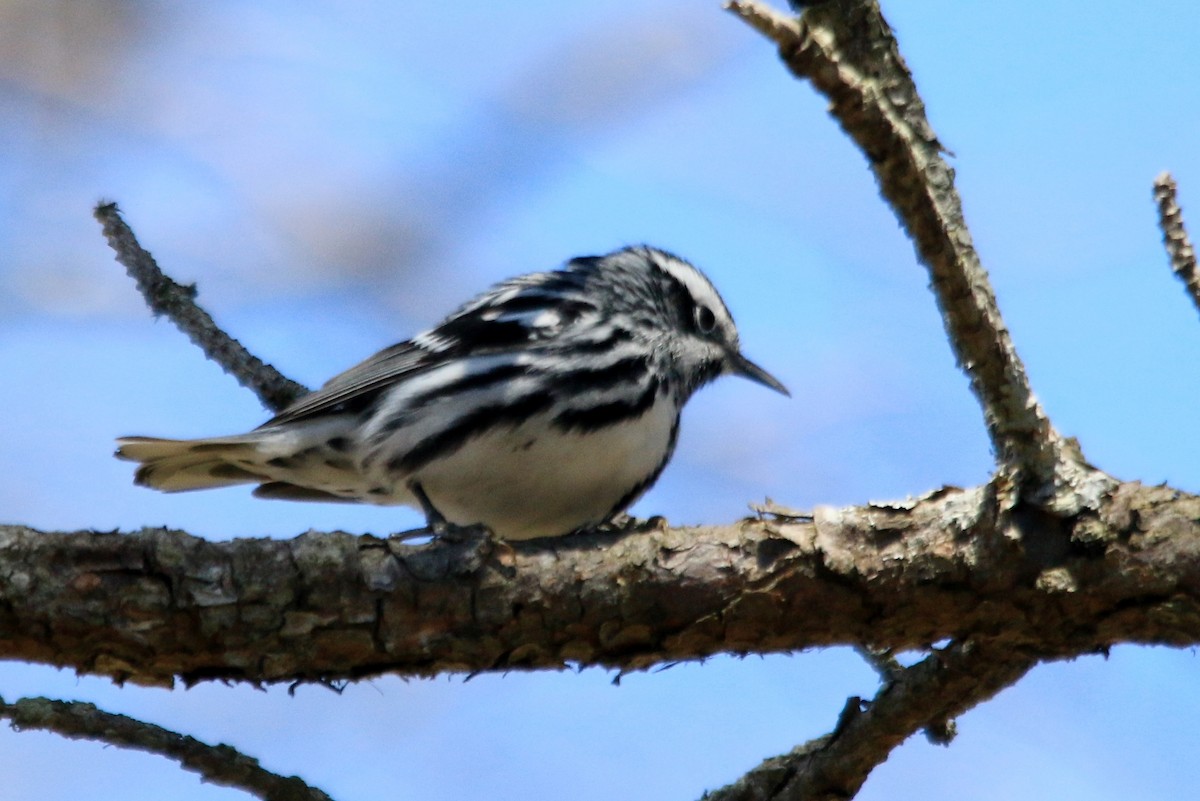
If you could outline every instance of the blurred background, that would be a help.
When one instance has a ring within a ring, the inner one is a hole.
[[[267,413],[166,322],[153,320],[102,239],[90,211],[99,199],[117,200],[142,242],[176,280],[198,283],[201,303],[254,352],[311,387],[389,343],[411,336],[493,281],[643,240],[676,251],[706,269],[738,319],[746,352],[790,386],[791,401],[745,381],[720,381],[689,404],[675,462],[633,512],[686,523],[734,521],[767,496],[794,507],[867,503],[985,481],[992,465],[978,409],[949,351],[923,272],[861,158],[824,113],[824,102],[782,69],[772,48],[713,2],[530,3],[468,7],[421,1],[168,3],[149,0],[0,0],[0,477],[0,520],[48,529],[178,527],[209,538],[290,537],[308,529],[387,533],[419,525],[412,511],[256,501],[243,488],[169,497],[131,486],[131,467],[110,458],[115,435],[198,436],[243,431]],[[1166,265],[1150,191],[1159,170],[1174,170],[1191,228],[1200,236],[1200,59],[1195,48],[1200,6],[1159,0],[1106,6],[1064,0],[1000,3],[885,3],[942,142],[952,151],[971,229],[1037,391],[1062,431],[1079,438],[1090,460],[1117,476],[1200,491],[1194,400],[1200,392],[1200,319]],[[830,727],[848,695],[872,695],[876,677],[848,648],[766,658],[722,658],[614,680],[604,670],[360,682],[339,696],[318,687],[253,689],[212,684],[173,692],[125,687],[40,666],[0,663],[0,695],[79,698],[252,754],[283,775],[296,773],[342,800],[694,798]],[[860,799],[1191,797],[1200,778],[1200,672],[1193,652],[1119,646],[1110,655],[1045,666],[963,719],[948,750],[914,737],[869,779]],[[3,799],[240,799],[157,757],[0,729]]]

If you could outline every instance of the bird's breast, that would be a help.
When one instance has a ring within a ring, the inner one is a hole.
[[[567,533],[582,526],[602,522],[624,498],[631,503],[657,474],[672,451],[679,410],[671,395],[663,393],[639,416],[589,431],[565,430],[554,422],[553,412],[540,413],[519,424],[485,430],[448,455],[429,462],[413,474],[439,512],[451,522],[462,525],[485,523],[500,539],[526,539]]]

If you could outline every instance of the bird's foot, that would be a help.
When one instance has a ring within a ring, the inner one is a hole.
[[[489,528],[481,524],[462,526],[443,521],[436,529],[431,529],[437,538],[448,550],[454,572],[460,575],[478,572],[500,545],[511,550],[501,541],[497,540]]]
[[[491,561],[497,561],[502,568],[511,561],[512,548],[502,541],[495,539],[490,529],[483,525],[461,526],[445,522],[423,528],[391,535],[389,540],[394,543],[402,543],[408,539],[432,537],[432,541],[413,545],[397,545],[392,552],[401,557],[408,571],[422,580],[436,581],[455,576],[460,577],[475,574]]]

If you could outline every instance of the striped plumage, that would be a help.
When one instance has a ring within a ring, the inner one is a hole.
[[[603,256],[573,259],[563,270],[522,276],[500,283],[454,312],[435,328],[385,350],[336,377],[255,430],[242,435],[196,440],[129,437],[119,440],[118,457],[140,462],[135,482],[167,492],[254,483],[258,497],[422,505],[421,493],[450,524],[485,524],[497,537],[514,540],[562,534],[604,521],[622,511],[655,482],[674,450],[681,408],[696,389],[724,373],[737,373],[786,393],[774,378],[740,355],[735,325],[715,288],[694,266],[664,251],[640,245]]]

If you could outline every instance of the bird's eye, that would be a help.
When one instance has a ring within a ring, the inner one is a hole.
[[[712,310],[706,306],[701,305],[696,307],[695,312],[695,320],[698,331],[703,334],[711,334],[715,328],[716,324],[715,316]]]

